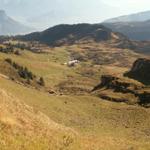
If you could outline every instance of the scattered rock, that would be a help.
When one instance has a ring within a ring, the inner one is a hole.
[[[50,89],[46,91],[51,95],[56,95],[57,93],[53,90]]]

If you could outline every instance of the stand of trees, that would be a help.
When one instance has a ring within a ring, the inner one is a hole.
[[[14,53],[14,49],[13,46],[8,46],[6,47],[0,47],[0,52],[7,53]]]
[[[21,43],[14,44],[8,43],[4,43],[3,45],[5,46],[0,46],[0,52],[4,53],[8,53],[6,54],[11,53],[18,55],[20,55],[20,54],[19,50],[16,49],[25,50],[26,49],[31,50],[31,47],[25,44]]]
[[[12,67],[16,69],[20,77],[27,80],[27,83],[30,84],[30,80],[34,80],[41,86],[45,86],[45,82],[43,78],[44,77],[40,77],[38,81],[36,79],[36,75],[35,75],[30,71],[29,71],[27,67],[24,67],[20,65],[15,62],[14,62],[9,58],[8,58],[4,60],[12,66]]]
[[[0,47],[0,52],[8,54],[11,53],[16,55],[20,55],[20,53],[17,49],[16,51],[15,48],[11,45],[4,47]]]

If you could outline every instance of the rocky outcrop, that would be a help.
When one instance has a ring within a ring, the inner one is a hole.
[[[138,94],[140,100],[139,104],[145,106],[146,107],[150,107],[150,91],[145,91],[140,94],[139,92],[139,96]]]
[[[124,102],[130,104],[139,104],[146,107],[150,106],[150,88],[147,87],[143,85],[143,84],[133,80],[128,79],[121,77],[121,78],[110,75],[103,75],[101,78],[101,83],[96,86],[92,91],[94,93],[101,98],[105,100],[107,100],[115,102]],[[136,70],[136,67],[135,68]]]
[[[139,81],[147,85],[149,85],[150,83],[150,61],[149,59],[141,58],[137,60],[136,60],[133,65],[133,66],[130,71],[124,74],[124,75],[128,77]]]
[[[140,87],[132,83],[126,81],[120,78],[109,75],[103,75],[101,78],[101,83],[92,90],[94,91],[101,88],[105,87],[107,89],[112,89],[116,92],[129,93],[135,94],[135,89],[139,89]]]

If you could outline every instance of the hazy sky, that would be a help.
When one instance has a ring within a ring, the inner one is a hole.
[[[19,20],[28,24],[33,24],[36,26],[45,28],[46,27],[61,23],[76,23],[81,22],[98,23],[104,20],[109,18],[132,13],[149,10],[150,2],[150,0],[0,0],[0,9],[2,9],[6,10],[8,14],[16,19],[16,18]]]
[[[127,14],[132,12],[132,13],[141,11],[150,10],[150,1],[148,0],[101,0],[104,2],[109,5],[119,7],[122,9],[122,13],[124,14],[128,13]]]

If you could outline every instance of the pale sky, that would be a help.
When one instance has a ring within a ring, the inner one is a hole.
[[[121,8],[122,9],[122,13],[126,14],[125,13],[129,14],[127,13],[132,13],[141,11],[150,10],[150,0],[102,0],[103,2],[109,5]]]
[[[78,23],[82,22],[95,23],[99,23],[104,20],[110,18],[133,13],[150,10],[150,0],[0,0],[0,9],[5,9],[8,14],[8,15],[25,23],[29,24],[33,24],[36,26],[45,28],[46,27],[62,23]]]

